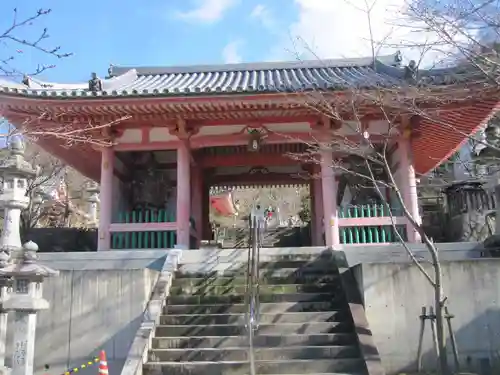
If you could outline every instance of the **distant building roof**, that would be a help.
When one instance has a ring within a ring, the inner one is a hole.
[[[101,80],[102,90],[94,91],[89,90],[89,83],[65,84],[43,82],[27,76],[26,84],[0,80],[0,95],[17,95],[46,98],[47,97],[64,99],[79,98],[163,96],[212,95],[238,93],[242,94],[292,92],[317,89],[330,90],[340,90],[352,87],[363,88],[400,86],[403,82],[404,70],[401,66],[401,53],[374,58],[363,58],[303,61],[210,65],[178,67],[126,67],[112,66],[109,70],[110,77]],[[422,71],[421,75],[432,79],[427,81],[432,84],[448,84],[450,69],[442,70]]]

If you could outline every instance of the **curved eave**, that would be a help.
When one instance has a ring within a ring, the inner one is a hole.
[[[64,161],[68,165],[72,167],[86,177],[98,182],[100,179],[100,152],[95,149],[89,144],[77,143],[71,147],[65,147],[58,138],[47,137],[37,139],[36,143],[46,151],[56,157]]]
[[[500,101],[497,97],[492,99],[478,101],[472,106],[466,106],[450,111],[444,111],[436,115],[422,120],[419,126],[419,136],[412,140],[412,147],[415,169],[418,174],[422,175],[426,175],[443,162],[447,160],[473,135],[500,109]]]

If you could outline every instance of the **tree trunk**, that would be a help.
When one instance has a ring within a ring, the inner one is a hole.
[[[446,336],[444,326],[444,310],[445,300],[443,296],[442,285],[442,277],[441,266],[439,262],[435,263],[434,264],[435,281],[434,292],[434,300],[436,320],[436,329],[437,343],[438,345],[437,350],[439,366],[439,371],[441,375],[449,375],[449,369],[446,348]]]

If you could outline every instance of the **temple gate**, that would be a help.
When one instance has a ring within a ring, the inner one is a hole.
[[[239,185],[288,184],[308,184],[310,191],[312,244],[339,249],[344,246],[378,244],[402,240],[420,242],[419,235],[397,205],[392,192],[386,191],[384,200],[373,193],[373,187],[361,187],[332,165],[340,160],[347,169],[351,168],[348,154],[323,146],[343,138],[362,146],[367,133],[373,145],[384,143],[389,146],[391,167],[404,203],[413,218],[420,223],[416,175],[427,173],[453,153],[491,114],[498,104],[498,97],[491,96],[478,102],[455,99],[454,82],[447,70],[419,72],[425,80],[446,101],[425,102],[426,107],[435,110],[435,119],[394,111],[394,120],[390,124],[376,103],[359,104],[354,116],[350,105],[334,119],[317,109],[317,99],[307,93],[321,92],[326,103],[334,103],[347,98],[354,88],[368,91],[388,87],[394,92],[402,91],[415,82],[406,77],[400,54],[377,58],[168,68],[138,68],[110,67],[108,79],[93,78],[87,83],[70,85],[42,82],[27,77],[22,83],[0,81],[0,110],[12,124],[85,131],[87,140],[68,144],[60,137],[41,137],[36,141],[50,152],[100,184],[99,249],[193,248],[211,237],[208,209],[210,187]],[[456,133],[442,127],[442,123],[453,123]],[[391,213],[383,202],[391,204]]]

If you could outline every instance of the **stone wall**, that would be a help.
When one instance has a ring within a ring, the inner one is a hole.
[[[359,264],[353,268],[360,289],[363,293],[367,317],[384,366],[390,375],[413,370],[416,362],[421,309],[423,305],[430,306],[433,302],[433,290],[416,267],[408,263],[401,264],[391,263]],[[448,305],[451,313],[456,316],[452,321],[462,366],[466,369],[483,373],[487,369],[497,366],[500,349],[500,259],[477,259],[459,261],[443,262],[443,283],[445,292],[449,299]],[[426,326],[424,351],[424,367],[433,368],[436,359],[431,342],[430,326]],[[450,348],[449,361],[453,361]]]
[[[106,350],[111,375],[118,375],[127,356],[129,348],[140,324],[144,311],[167,251],[152,251],[134,252],[125,251],[121,252],[106,252],[51,254],[41,254],[41,262],[60,271],[60,276],[45,280],[43,294],[50,303],[50,309],[39,314],[36,336],[35,367],[35,374],[61,374],[69,368],[79,366],[98,354],[101,349]],[[12,332],[8,329],[7,354],[7,366],[10,366],[10,354],[12,350]],[[77,373],[84,375],[97,375],[97,364]],[[46,363],[50,366],[48,371],[43,370]],[[13,316],[9,316],[9,326],[12,322]]]
[[[36,374],[60,374],[69,367],[78,366],[103,348],[107,351],[111,375],[119,374],[154,284],[168,250],[142,251],[119,251],[40,254],[41,262],[61,272],[60,277],[47,280],[43,294],[51,303],[51,309],[40,314],[36,348]],[[432,304],[432,291],[420,273],[409,263],[404,249],[398,243],[389,246],[347,247],[337,253],[342,261],[353,269],[364,297],[369,322],[384,363],[391,375],[414,365],[418,341],[419,314],[422,306]],[[500,303],[500,259],[470,259],[480,257],[481,249],[478,243],[439,244],[443,267],[445,289],[449,297],[450,311],[456,315],[453,322],[463,363],[474,369],[484,368],[496,358],[500,348],[500,315],[498,311]],[[209,272],[241,266],[247,260],[247,252],[241,249],[192,250],[183,252],[181,269],[185,272]],[[261,260],[266,261],[272,256],[290,254],[320,254],[326,249],[318,248],[288,248],[262,249]],[[424,363],[429,367],[434,362],[428,329],[426,336]],[[426,257],[427,253],[423,245],[411,244],[411,249],[420,257]],[[81,375],[95,375],[98,369],[93,366]],[[50,371],[43,371],[44,364],[50,364]]]

